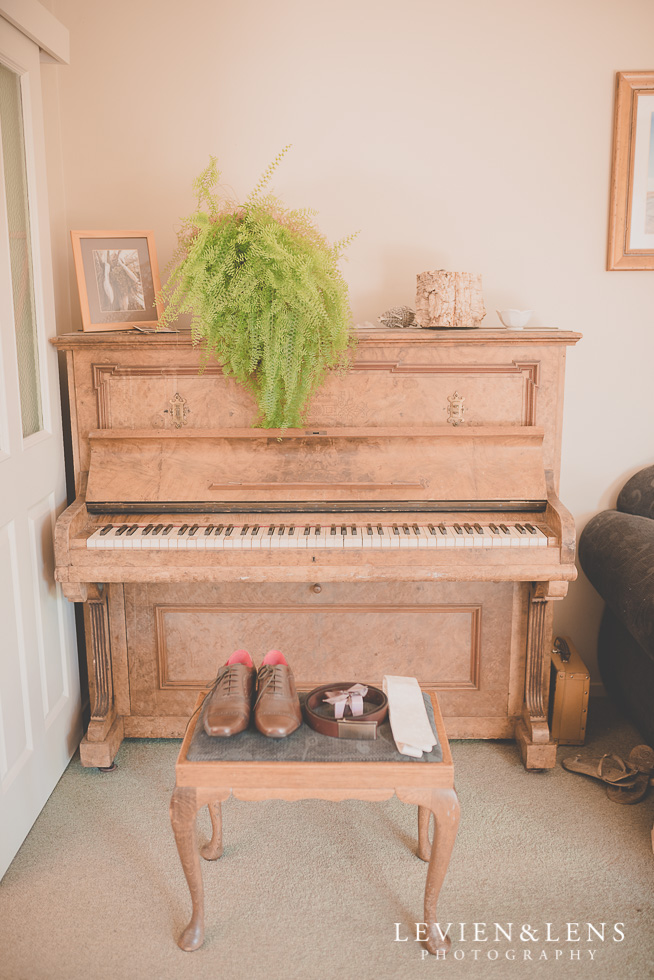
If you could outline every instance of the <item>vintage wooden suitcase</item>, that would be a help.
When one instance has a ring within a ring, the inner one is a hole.
[[[583,744],[585,740],[590,682],[589,672],[572,643],[567,637],[556,637],[551,658],[550,707],[550,722],[552,737],[563,745]]]

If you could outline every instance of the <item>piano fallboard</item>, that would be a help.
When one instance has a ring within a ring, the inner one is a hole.
[[[372,503],[410,509],[409,500],[433,509],[435,501],[484,501],[487,508],[509,501],[544,501],[547,495],[543,450],[544,431],[537,427],[468,427],[425,426],[354,429],[281,430],[227,429],[208,431],[98,430],[89,434],[91,453],[86,502],[96,509],[153,505],[184,510],[182,502],[203,504],[208,501],[220,509],[227,504],[286,504],[291,501],[309,511],[313,502],[336,504],[347,509],[354,503],[368,507]]]

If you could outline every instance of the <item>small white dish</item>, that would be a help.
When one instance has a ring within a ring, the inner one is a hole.
[[[528,322],[533,312],[532,310],[505,309],[506,310],[496,310],[497,315],[504,326],[509,329],[522,329]]]

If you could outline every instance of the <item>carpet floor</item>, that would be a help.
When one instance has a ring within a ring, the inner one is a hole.
[[[421,921],[426,866],[416,856],[416,810],[394,799],[383,803],[306,801],[250,803],[231,800],[224,805],[224,856],[216,863],[203,863],[206,898],[206,942],[198,952],[183,953],[174,940],[188,920],[190,902],[167,817],[179,741],[124,741],[115,773],[105,774],[82,768],[76,756],[71,762],[0,885],[0,980],[269,980],[411,980],[429,977],[523,980],[557,978],[645,980],[654,976],[654,866],[650,834],[654,812],[654,787],[641,805],[621,806],[610,802],[600,782],[557,769],[544,773],[525,773],[512,743],[471,741],[452,742],[461,814],[460,830],[438,908],[441,928],[452,922],[453,947],[444,962],[426,954],[415,938],[415,923]],[[559,748],[559,756],[625,752],[642,740],[605,700],[591,702],[587,746]],[[210,836],[206,808],[199,816],[200,839]]]

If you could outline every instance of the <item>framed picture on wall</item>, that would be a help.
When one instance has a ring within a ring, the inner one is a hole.
[[[71,231],[71,236],[84,331],[101,331],[127,329],[138,327],[156,327],[162,311],[155,301],[160,285],[153,231]]]
[[[618,72],[616,80],[616,93],[607,269],[614,270],[654,269],[654,71],[641,72]]]

